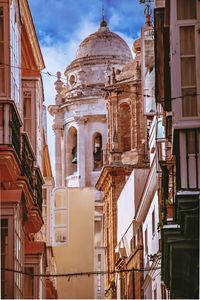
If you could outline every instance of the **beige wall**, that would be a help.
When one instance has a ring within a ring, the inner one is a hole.
[[[90,188],[85,188],[81,189],[75,188],[68,189],[69,205],[69,244],[66,246],[59,246],[53,247],[57,265],[57,274],[66,273],[82,272],[93,271],[94,269],[94,193],[94,189]],[[57,280],[58,298],[73,299],[94,299],[93,284],[94,280],[93,276],[79,276],[77,277],[71,277],[69,281],[67,277],[59,277]]]

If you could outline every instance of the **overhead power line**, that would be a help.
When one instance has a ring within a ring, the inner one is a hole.
[[[163,103],[167,101],[171,101],[179,99],[181,99],[192,96],[199,96],[200,94],[196,93],[189,93],[191,94],[180,95],[182,96],[170,97],[163,97],[159,98],[162,99],[156,102],[158,103]],[[25,68],[17,66],[15,66],[8,64],[0,62],[0,66],[2,65],[23,70],[32,71],[38,71],[34,69]],[[130,92],[138,96],[142,96],[148,98],[155,98],[155,95],[143,94],[141,94],[137,92]],[[57,78],[57,75],[51,73],[47,71],[41,71],[40,73],[48,76],[49,77],[53,77]],[[115,89],[116,88],[111,89],[111,90],[107,88],[101,88],[101,90],[108,91],[114,91]],[[66,81],[66,78],[61,77],[59,78]]]
[[[7,66],[12,68],[21,69],[19,70],[34,71],[39,71],[35,69],[26,68],[17,66],[15,66],[1,62],[0,61],[0,66],[2,65]],[[57,75],[51,73],[47,71],[40,71],[40,73],[46,75],[50,77],[54,77],[57,78]],[[60,79],[65,80],[66,80],[66,78],[60,77]]]
[[[84,276],[101,275],[110,274],[121,273],[126,272],[124,273],[131,272],[146,272],[154,270],[158,270],[162,268],[160,267],[156,267],[154,268],[146,268],[140,269],[136,268],[119,270],[107,271],[100,271],[82,272],[71,273],[57,274],[33,274],[23,271],[16,270],[8,268],[1,268],[1,271],[6,271],[20,274],[35,277],[48,277],[46,278],[53,277],[71,277]]]

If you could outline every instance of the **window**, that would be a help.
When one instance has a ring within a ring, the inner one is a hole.
[[[155,232],[155,212],[153,209],[152,216],[152,236]]]
[[[28,135],[31,140],[31,129],[32,117],[31,110],[32,112],[31,105],[31,92],[29,91],[24,91],[23,96],[23,106],[24,122],[24,131],[27,132]]]
[[[4,12],[3,7],[0,7],[0,95],[5,93],[5,68],[4,64],[5,60],[4,53],[4,46],[5,48],[4,41]]]
[[[19,107],[20,95],[20,70],[21,69],[17,68],[20,64],[20,53],[19,51],[20,47],[20,43],[19,28],[17,12],[16,13],[15,4],[13,0],[10,7],[10,59],[11,59],[10,63],[12,67],[11,68],[11,97]]]
[[[97,276],[97,299],[101,299],[102,285],[102,277],[99,273]],[[101,272],[102,270],[102,261],[101,254],[98,254],[98,271]]]
[[[131,115],[130,106],[126,103],[122,103],[124,104],[120,105],[120,131],[121,149],[123,152],[131,150]]]
[[[6,268],[8,267],[7,263],[8,263],[8,225],[8,219],[1,219],[1,266],[2,268]],[[7,272],[3,270],[1,270],[1,299],[8,298],[7,293],[8,293],[7,288],[8,286],[7,281]]]
[[[95,247],[100,247],[102,243],[102,222],[100,221],[95,221],[95,230],[94,243]]]
[[[177,18],[178,20],[191,19],[196,19],[196,0],[177,0]]]
[[[5,214],[6,214],[4,217],[4,211],[2,208],[1,215],[2,213],[1,226],[1,267],[4,268],[14,269],[18,271],[14,273],[3,270],[1,270],[1,299],[9,298],[13,299],[22,299],[23,275],[19,272],[23,271],[23,239],[24,239],[23,235],[21,215],[19,208],[15,210],[15,216],[12,215],[13,209],[10,210],[6,209]]]
[[[159,118],[157,122],[157,139],[165,139],[165,128],[162,124],[162,118]]]
[[[43,198],[42,207],[42,215],[44,224],[43,227],[42,231],[43,235],[43,239],[46,239],[47,237],[47,190],[48,189],[44,188],[42,190],[42,200]]]
[[[197,116],[197,105],[196,86],[196,71],[195,73],[196,68],[195,45],[195,26],[185,26],[180,28],[180,49],[181,71],[181,84],[183,100],[182,101],[182,113],[183,117],[193,116]]]
[[[75,83],[75,76],[73,75],[71,75],[69,81],[71,86],[73,86]]]
[[[198,129],[187,129],[189,130],[184,130],[180,131],[180,144],[178,150],[180,155],[181,156],[177,155],[177,165],[179,166],[180,170],[180,178],[177,178],[177,182],[179,182],[179,188],[184,189],[199,189],[200,187],[200,167],[199,169],[200,161],[200,156],[199,152],[200,146],[200,130]]]
[[[56,189],[54,196],[54,236],[53,238],[55,243],[67,243],[68,233],[68,219],[69,221],[68,212],[68,205],[67,194],[66,189]]]
[[[148,228],[146,228],[145,231],[145,253],[147,256],[148,252]]]
[[[34,85],[35,87],[34,81],[29,80],[25,81],[24,79],[23,83],[23,115],[24,127],[24,131],[27,133],[32,145],[33,149],[36,150],[36,133],[35,135],[36,127],[36,102],[35,98]],[[25,89],[24,86],[24,84],[28,84],[27,83],[31,86],[29,89]],[[37,141],[37,144],[39,144],[39,141]]]
[[[20,272],[21,271],[23,270],[23,238],[24,240],[23,233],[21,217],[19,209],[15,215],[14,220],[15,218],[15,225],[14,230],[15,242],[14,261],[14,269]],[[15,292],[14,290],[15,298],[18,299],[22,299],[22,293],[23,279],[23,275],[19,273],[15,273],[14,276],[14,284]]]
[[[76,175],[77,173],[78,154],[77,151],[77,131],[75,127],[71,127],[68,132],[67,137],[67,176],[72,175]]]
[[[94,163],[93,170],[95,171],[99,171],[101,168],[103,163],[102,148],[102,137],[100,133],[96,133],[94,136],[93,143],[93,155]]]

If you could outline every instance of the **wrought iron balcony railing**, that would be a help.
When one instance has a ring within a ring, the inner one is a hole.
[[[13,103],[3,102],[0,105],[0,145],[5,145],[13,147],[14,148],[18,157],[20,160],[20,128],[22,125],[19,115],[15,106]]]
[[[33,193],[34,191],[34,166],[35,156],[31,145],[28,137],[26,133],[22,133],[22,150],[21,159],[22,175],[26,177],[27,178],[29,183]]]
[[[44,181],[41,173],[39,168],[35,168],[34,170],[35,178],[35,199],[38,206],[40,210],[41,213],[42,211],[42,186],[44,183]]]

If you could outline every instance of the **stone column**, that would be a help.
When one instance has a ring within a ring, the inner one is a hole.
[[[62,186],[65,186],[66,185],[65,181],[66,177],[66,143],[67,145],[66,138],[66,131],[64,127],[63,132],[62,143],[61,154],[62,170]]]
[[[56,174],[55,179],[55,183],[56,187],[62,186],[62,147],[61,149],[62,131],[64,130],[54,123],[53,128],[55,135],[55,172]]]
[[[87,119],[85,118],[80,118],[77,120],[78,126],[77,145],[77,160],[78,158],[77,172],[80,177],[79,180],[79,187],[84,187],[86,183],[86,165],[85,167],[86,162],[85,151],[86,153],[85,144],[85,124],[87,121]]]

